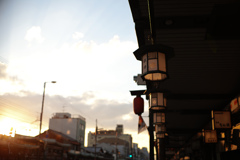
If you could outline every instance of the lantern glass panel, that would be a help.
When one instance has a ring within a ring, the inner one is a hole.
[[[157,98],[152,98],[151,101],[151,108],[153,106],[157,106]]]
[[[161,120],[164,124],[165,122],[165,113],[161,113],[161,118],[162,118]]]
[[[155,125],[155,131],[158,132],[165,132],[166,130],[166,128],[164,124],[159,124]]]
[[[157,81],[162,80],[167,78],[167,75],[164,73],[153,73],[145,74],[147,73],[145,72],[142,73],[147,75],[144,76],[144,79],[152,81]]]
[[[166,65],[165,54],[158,52],[158,60],[159,70],[162,71],[166,72]]]
[[[165,134],[164,136],[164,133],[156,133],[156,138],[164,138]]]
[[[152,114],[154,115],[154,118],[153,122],[156,123],[157,121],[157,117],[156,113]]]
[[[148,74],[143,77],[148,80],[153,80],[153,74]],[[146,72],[145,71],[145,73],[146,73]],[[144,73],[143,72],[143,74],[144,74]]]
[[[157,59],[150,59],[148,62],[149,71],[157,71],[158,69]]]
[[[163,106],[163,93],[157,93],[158,101],[158,105]]]
[[[164,98],[164,106],[166,107],[167,100],[168,99]]]
[[[162,122],[162,118],[160,113],[159,113],[155,116],[157,116],[156,119],[157,124],[158,122]]]
[[[153,122],[156,123],[165,123],[165,113],[154,113],[153,116]]]
[[[148,55],[148,59],[157,59],[158,55],[157,56],[157,52],[149,52]]]
[[[152,76],[152,80],[157,80],[162,79],[162,74],[160,73],[153,73]]]

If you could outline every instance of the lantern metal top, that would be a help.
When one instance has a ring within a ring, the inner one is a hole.
[[[174,51],[172,47],[167,46],[160,44],[156,44],[154,45],[149,45],[141,46],[140,48],[133,52],[137,60],[141,60],[143,55],[149,52],[155,52],[157,51],[165,54],[167,60],[173,57],[174,55]]]
[[[133,90],[135,91],[130,91],[130,92],[132,96],[137,95],[137,96],[144,95],[145,94],[145,90]]]
[[[146,94],[146,90],[133,90],[135,91],[130,91],[131,95],[133,96],[137,95],[136,96],[146,95],[146,97],[147,101],[149,99],[149,95],[147,94]]]

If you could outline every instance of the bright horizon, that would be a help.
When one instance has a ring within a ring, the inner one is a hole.
[[[37,128],[37,125],[29,124],[30,123],[21,122],[17,120],[7,117],[3,118],[0,118],[0,125],[1,127],[0,134],[4,135],[9,136],[15,137],[15,133],[17,134],[34,137],[38,135],[39,133],[39,128]],[[146,136],[145,134],[141,134],[140,135],[136,132],[124,132],[124,134],[128,134],[132,135],[133,140],[134,138],[134,137],[138,136],[138,138],[141,137],[139,141],[138,139],[138,142],[132,142],[134,143],[138,143],[138,145],[142,143],[145,144],[145,140]],[[86,128],[85,133],[85,142],[84,146],[87,147],[88,141],[88,133],[91,132],[95,132],[95,128]],[[48,130],[48,127],[43,127],[42,129],[42,133],[47,130]],[[33,121],[33,123],[37,123],[39,126],[39,121]],[[148,148],[148,146],[139,146],[140,148],[144,147]],[[114,130],[114,128],[108,128],[110,129],[105,129],[108,130]],[[11,128],[12,130],[12,134],[10,134]],[[148,131],[144,131],[143,133],[145,132],[146,133]],[[103,127],[102,129],[104,129]]]
[[[147,131],[137,135],[138,120],[138,116],[133,113],[133,109],[132,102],[134,97],[130,94],[129,90],[141,90],[147,88],[144,86],[138,86],[133,80],[133,76],[139,74],[141,70],[140,62],[135,59],[133,53],[138,47],[134,25],[130,8],[127,0],[123,1],[102,0],[101,2],[96,0],[91,1],[75,0],[63,1],[65,0],[45,0],[41,1],[23,0],[6,0],[0,2],[0,78],[0,134],[9,134],[11,127],[18,134],[29,135],[33,136],[39,133],[39,121],[41,107],[44,82],[58,81],[55,83],[47,83],[44,107],[42,132],[48,129],[49,120],[55,112],[68,112],[73,115],[74,114],[80,115],[86,119],[86,128],[85,145],[86,147],[87,134],[95,128],[95,120],[98,119],[99,127],[107,130],[114,129],[118,123],[124,125],[124,133],[133,135],[133,143],[138,143],[139,147],[149,147],[149,139]],[[145,111],[142,116],[148,116],[148,109],[147,102],[145,99]],[[148,118],[144,118],[144,119],[148,126]]]

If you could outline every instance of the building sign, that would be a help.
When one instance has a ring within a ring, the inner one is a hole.
[[[205,139],[205,143],[217,143],[217,134],[216,130],[205,130],[204,133]]]
[[[232,113],[235,113],[239,110],[240,106],[240,96],[234,99],[230,102],[230,108]]]
[[[231,115],[230,111],[213,111],[213,115],[214,125],[213,123],[214,127],[212,128],[219,129],[231,129]]]

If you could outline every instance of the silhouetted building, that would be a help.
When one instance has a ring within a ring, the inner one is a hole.
[[[65,147],[67,150],[72,149],[70,150],[75,150],[80,151],[81,147],[80,149],[81,143],[76,140],[73,138],[60,132],[49,129],[50,130],[48,130],[37,136],[35,136],[41,139],[43,139],[44,142],[45,140],[48,144],[59,145]]]
[[[120,158],[125,158],[130,154],[129,151],[130,151],[129,144],[128,142],[119,138],[106,138],[99,140],[97,144],[97,146],[99,146],[104,147],[100,145],[103,144],[107,144],[111,146],[111,150],[108,150],[108,152],[114,153],[116,155],[117,153],[119,159]]]
[[[118,134],[118,135],[123,134],[123,125],[119,125],[119,123],[116,128],[116,130]]]
[[[97,144],[101,142],[101,143],[105,143],[105,140],[103,139],[112,139],[113,141],[113,143],[115,143],[114,139],[117,139],[122,140],[127,142],[128,146],[128,150],[129,151],[125,152],[130,154],[132,151],[132,136],[129,134],[124,134],[123,131],[123,125],[117,125],[116,130],[101,130],[97,131],[97,137],[95,134],[94,132],[89,132],[88,135],[88,147],[91,147],[95,145],[95,135],[96,137],[97,143]],[[110,141],[109,143],[111,144]],[[119,134],[120,133],[122,134]]]
[[[75,117],[72,117],[70,113],[57,113],[50,119],[49,124],[49,129],[60,132],[76,140],[76,141],[81,143],[81,146],[83,149],[84,145],[85,133],[85,129],[86,123],[85,118],[79,115]]]

